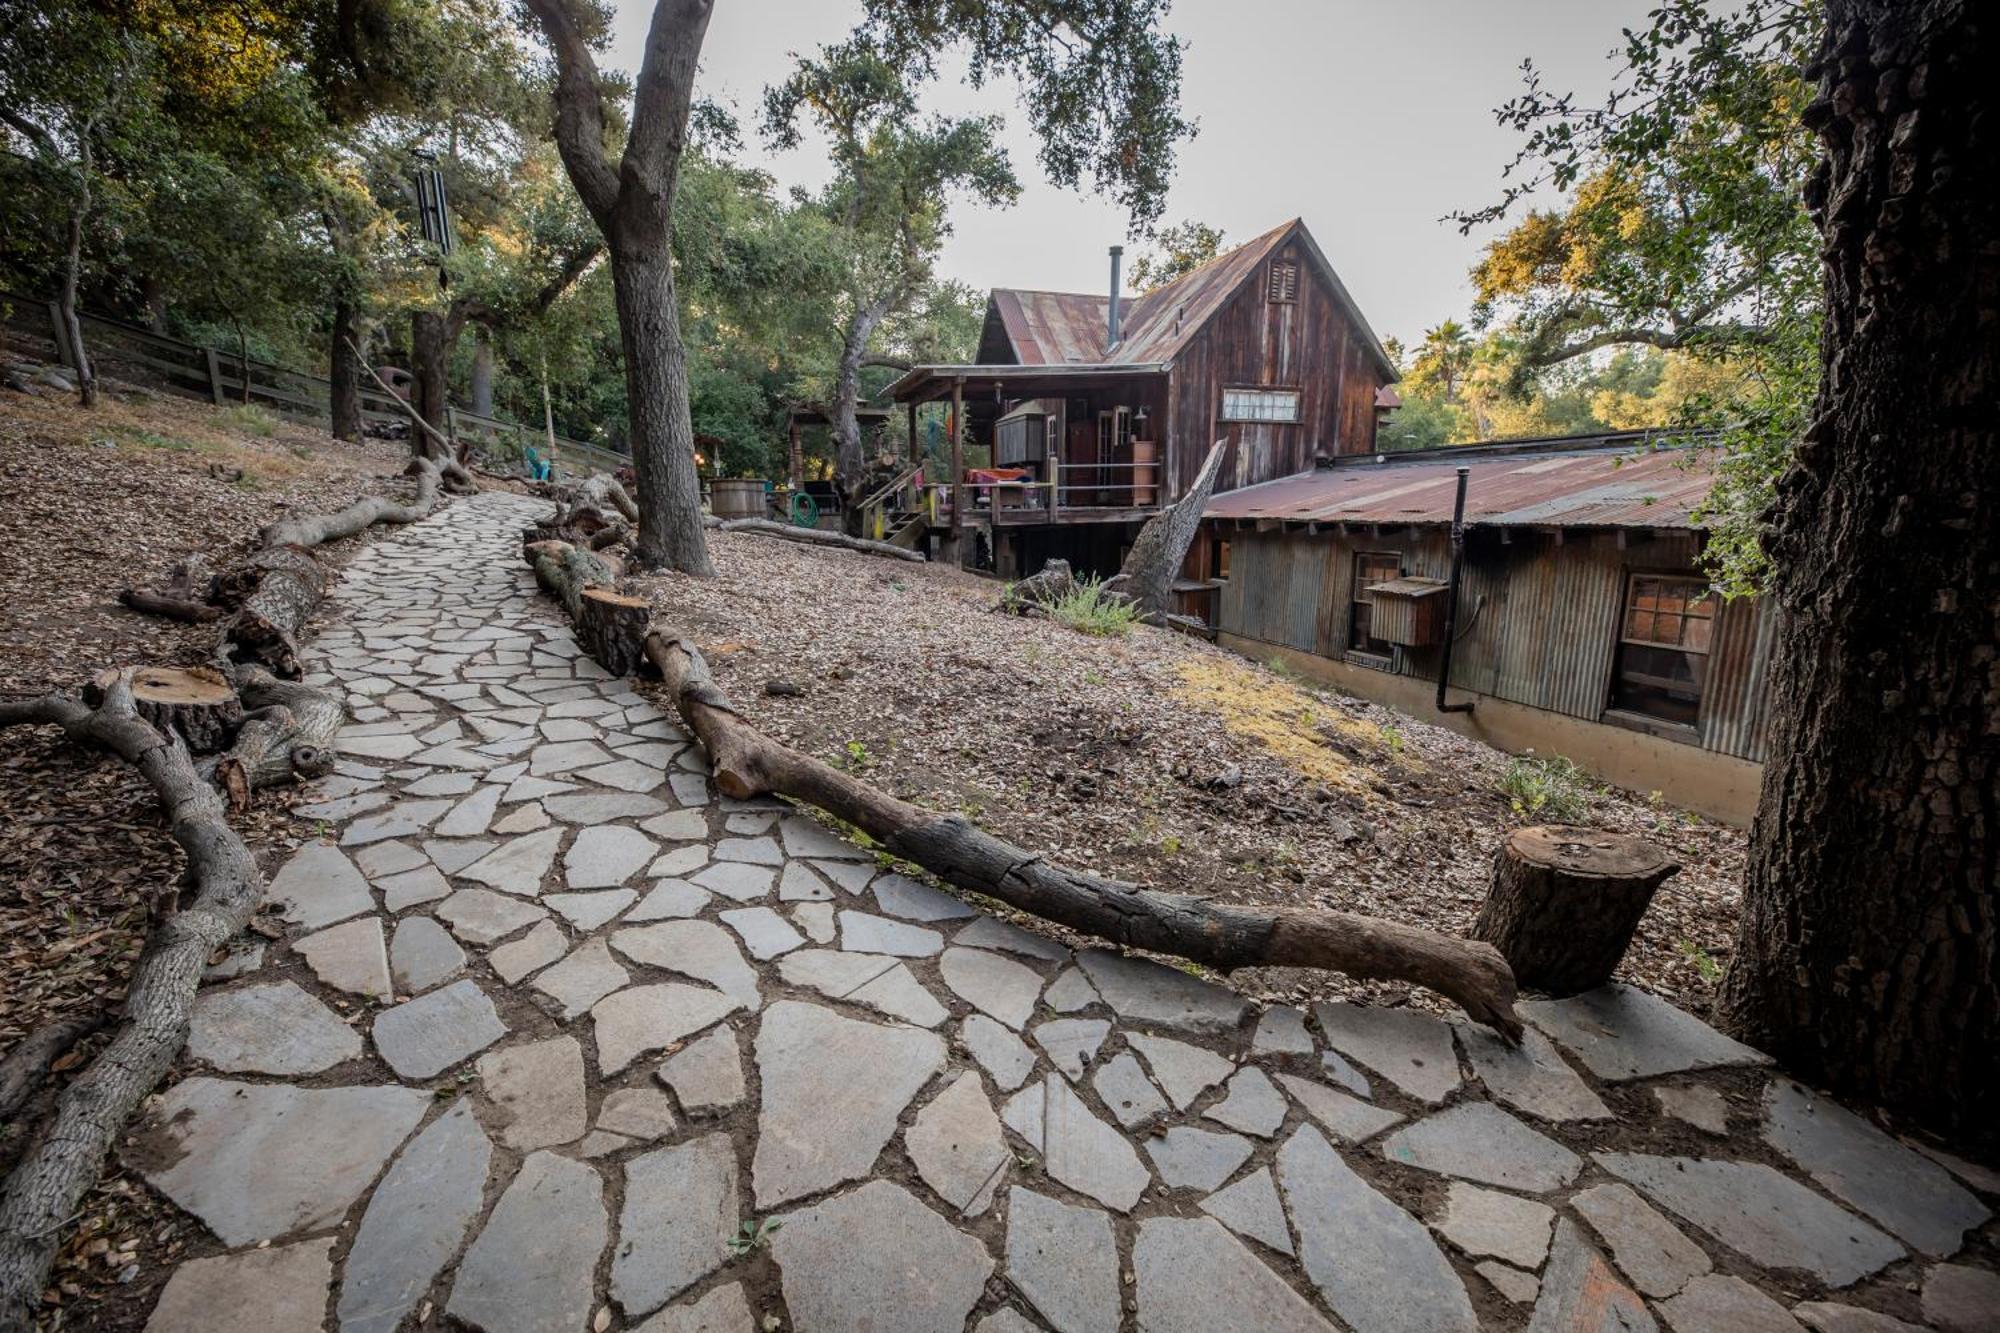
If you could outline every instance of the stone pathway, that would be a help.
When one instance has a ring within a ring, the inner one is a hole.
[[[716,799],[697,748],[660,709],[583,658],[518,561],[518,531],[539,503],[486,494],[387,537],[351,562],[313,653],[314,679],[346,690],[355,718],[338,739],[343,762],[299,812],[322,834],[287,859],[271,883],[291,938],[229,959],[199,1000],[185,1078],[165,1091],[127,1148],[134,1166],[216,1238],[166,1282],[148,1327],[162,1333],[468,1326],[500,1333],[643,1328],[648,1333],[1328,1330],[1446,1333],[1467,1329],[1969,1331],[1997,1326],[1991,1173],[1921,1154],[1767,1069],[1762,1058],[1658,1000],[1621,988],[1524,1008],[1533,1027],[1521,1051],[1426,1015],[1337,1004],[1264,1011],[1172,967],[1064,947],[899,874],[782,804]]]

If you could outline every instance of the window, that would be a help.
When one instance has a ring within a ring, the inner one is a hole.
[[[1355,555],[1354,578],[1351,593],[1349,651],[1384,658],[1391,656],[1392,646],[1388,641],[1375,637],[1372,632],[1373,598],[1366,592],[1370,586],[1398,578],[1401,573],[1400,557],[1394,553],[1372,553],[1360,552]]]
[[[1297,300],[1298,266],[1296,262],[1286,261],[1273,261],[1269,267],[1267,295],[1268,301],[1274,303],[1293,303]]]
[[[1231,549],[1229,540],[1219,539],[1214,542],[1212,549],[1213,554],[1212,563],[1213,567],[1212,578],[1217,581],[1225,582],[1229,579],[1231,555]]]
[[[1294,423],[1300,420],[1300,393],[1294,389],[1273,390],[1242,388],[1224,388],[1221,419],[1226,422],[1261,422]]]
[[[1614,668],[1610,707],[1689,727],[1696,725],[1717,599],[1704,579],[1635,575],[1630,578]]]

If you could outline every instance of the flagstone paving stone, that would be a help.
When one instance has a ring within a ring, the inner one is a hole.
[[[784,1298],[794,1328],[801,1330],[866,1330],[870,1333],[927,1333],[962,1328],[996,1263],[978,1239],[963,1233],[898,1185],[877,1179],[844,1194],[787,1215],[769,1246],[781,1273]]]
[[[363,1054],[362,1039],[327,1006],[289,981],[203,993],[195,1002],[187,1050],[190,1057],[224,1072],[293,1076],[318,1073]]]
[[[737,1164],[732,1142],[727,1134],[715,1133],[636,1157],[624,1164],[624,1195],[610,1277],[610,1294],[629,1318],[652,1311],[720,1267],[731,1257],[726,1243],[738,1228]]]
[[[1118,1333],[1122,1314],[1117,1246],[1109,1216],[1100,1210],[1070,1205],[1018,1185],[1009,1191],[1006,1249],[1006,1278],[1053,1327],[1078,1333]]]
[[[472,979],[464,979],[382,1011],[374,1021],[372,1033],[377,1050],[400,1077],[412,1080],[429,1079],[505,1037],[507,1029],[490,1000]]]
[[[593,1167],[544,1150],[529,1156],[491,1211],[484,1226],[458,1266],[445,1310],[453,1317],[489,1333],[541,1333],[545,1330],[585,1328],[595,1303],[594,1272],[609,1236],[602,1181]]]
[[[150,1136],[160,1148],[138,1164],[149,1183],[201,1220],[227,1245],[240,1246],[331,1226],[340,1219],[419,1121],[433,1098],[426,1091],[389,1085],[309,1089],[288,1085],[259,1085],[200,1077],[179,1082],[162,1095],[139,1134],[143,1145]]]
[[[902,1111],[944,1063],[945,1044],[933,1033],[854,1020],[818,1005],[783,1000],[764,1011],[753,1051],[763,1090],[751,1178],[758,1208],[767,1208],[865,1176],[895,1130]]]
[[[519,558],[520,529],[547,514],[546,501],[488,491],[378,535],[350,555],[307,654],[307,677],[351,702],[334,774],[300,790],[303,846],[266,853],[284,933],[211,967],[206,982],[277,964],[287,976],[203,990],[181,1081],[167,1084],[123,1150],[131,1166],[238,1252],[198,1233],[160,1286],[151,1333],[337,1327],[348,1333],[449,1325],[500,1333],[621,1327],[659,1333],[1089,1329],[1463,1332],[1478,1311],[1494,1328],[1848,1333],[1983,1332],[2000,1301],[1984,1231],[2000,1179],[1757,1072],[1764,1058],[1665,1003],[1625,987],[1519,1006],[1530,1025],[1517,1049],[1436,1006],[1264,1005],[1166,962],[1064,944],[895,870],[782,799],[718,797],[703,752],[639,682],[614,679],[587,658]],[[726,1244],[745,1216],[774,1224],[740,1261]],[[1659,1144],[1687,1157],[1599,1151],[1586,1179],[1577,1152]]]
[[[482,1209],[493,1149],[467,1100],[462,1099],[409,1142],[374,1192],[346,1258],[337,1314],[342,1333],[393,1333],[458,1249]],[[317,1329],[320,1309],[315,1307],[312,1328]]]

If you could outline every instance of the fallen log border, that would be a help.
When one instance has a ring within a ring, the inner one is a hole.
[[[960,815],[941,815],[913,806],[766,736],[743,717],[714,680],[696,644],[655,624],[644,631],[643,652],[662,678],[679,714],[708,753],[712,774],[723,793],[738,800],[774,793],[818,808],[866,833],[893,854],[921,866],[942,880],[1113,944],[1181,957],[1223,970],[1255,966],[1292,966],[1339,971],[1360,979],[1403,981],[1421,985],[1452,999],[1474,1020],[1517,1042],[1521,1034],[1513,973],[1498,950],[1488,944],[1355,913],[1219,904],[1186,895],[1166,893],[1059,865],[993,836]],[[568,608],[592,585],[557,543],[537,542],[529,554],[541,585]]]
[[[854,537],[821,529],[800,527],[753,517],[720,521],[717,526],[723,532],[744,532],[796,542],[854,551],[859,553],[928,564],[928,556],[922,552],[880,541]]]
[[[123,1016],[113,1040],[59,1096],[53,1117],[24,1152],[0,1192],[0,1333],[31,1329],[59,1242],[130,1116],[170,1069],[186,1040],[194,998],[209,957],[244,927],[264,896],[265,881],[248,846],[229,824],[222,795],[201,776],[180,737],[158,731],[138,716],[127,681],[113,681],[95,710],[66,694],[0,703],[0,725],[57,724],[73,742],[106,748],[137,768],[156,792],[173,838],[185,854],[193,901],[156,924],[128,983]]]

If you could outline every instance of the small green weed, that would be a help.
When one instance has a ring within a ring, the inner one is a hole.
[[[767,1246],[771,1238],[783,1225],[781,1220],[767,1218],[761,1220],[747,1218],[725,1244],[736,1258],[743,1258]]]
[[[277,417],[267,409],[255,403],[241,403],[219,410],[218,415],[223,424],[261,438],[267,438],[275,434],[279,423]]]
[[[1160,841],[1161,850],[1168,856],[1178,855],[1182,848],[1182,841],[1178,836],[1168,835]]]
[[[1281,658],[1273,655],[1265,664],[1269,670],[1281,680],[1290,683],[1296,683],[1302,678]]]
[[[176,437],[164,435],[145,429],[131,429],[126,433],[133,442],[145,447],[175,452],[194,452],[195,446],[192,442]]]
[[[1592,786],[1585,771],[1564,757],[1538,758],[1528,754],[1512,759],[1497,785],[1499,792],[1508,798],[1512,809],[1518,814],[1547,817],[1563,822],[1576,822],[1586,815]]]
[[[848,740],[844,747],[844,766],[851,772],[860,772],[872,767],[875,761],[866,744],[859,740]]]
[[[1050,615],[1060,623],[1080,632],[1097,637],[1122,637],[1129,634],[1138,617],[1137,609],[1128,601],[1105,590],[1100,580],[1089,578],[1080,582],[1050,608]]]
[[[1384,743],[1393,755],[1400,757],[1405,747],[1405,738],[1400,729],[1391,724],[1385,724],[1380,729],[1380,734]]]
[[[1704,979],[1712,983],[1719,980],[1722,974],[1721,965],[1704,949],[1691,940],[1684,938],[1678,941],[1678,947],[1682,957],[1691,963]]]

